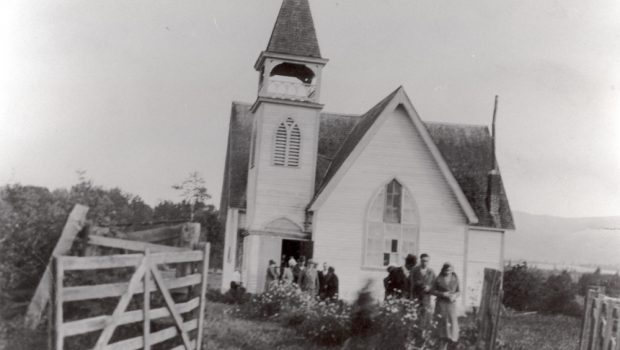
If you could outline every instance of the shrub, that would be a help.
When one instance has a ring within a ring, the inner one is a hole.
[[[540,306],[540,311],[544,313],[557,314],[562,314],[579,317],[582,313],[581,307],[575,302],[576,287],[567,271],[563,271],[560,275],[553,275],[548,278],[544,285],[543,301]]]
[[[338,345],[343,343],[351,334],[351,306],[341,301],[332,301],[330,302],[322,301],[316,303],[308,309],[304,320],[299,326],[300,332],[308,339],[322,345]]]
[[[276,318],[282,311],[289,310],[293,310],[308,304],[311,298],[303,293],[296,284],[289,284],[277,282],[272,284],[268,290],[261,294],[251,296],[249,301],[241,305],[233,311],[234,313],[242,317],[253,319]]]
[[[543,295],[543,290],[544,278],[541,271],[536,269],[528,268],[527,263],[509,266],[505,269],[503,282],[504,296],[503,303],[507,306],[519,311],[533,311],[538,310],[539,305]]]

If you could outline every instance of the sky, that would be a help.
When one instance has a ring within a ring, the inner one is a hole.
[[[15,183],[45,186],[49,188],[68,187],[79,181],[76,171],[81,170],[99,186],[118,187],[151,203],[180,199],[171,186],[182,181],[190,172],[198,171],[206,181],[213,203],[219,206],[231,101],[254,102],[259,74],[252,69],[256,58],[266,47],[281,0],[149,0],[69,1],[0,0],[0,184]],[[401,84],[423,120],[467,124],[491,124],[494,94],[499,95],[497,134],[497,156],[512,210],[571,217],[620,215],[620,9],[618,0],[479,0],[461,1],[439,0],[310,0],[322,55],[330,60],[323,72],[321,100],[328,112],[363,113]]]

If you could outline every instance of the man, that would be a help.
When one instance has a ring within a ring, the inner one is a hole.
[[[431,297],[430,291],[436,278],[436,275],[433,270],[429,267],[430,256],[425,253],[420,256],[420,265],[413,268],[411,275],[411,283],[413,286],[413,292],[414,298],[420,303],[420,318],[424,326],[429,326],[432,314]]]
[[[307,268],[302,271],[300,281],[300,285],[301,289],[309,294],[314,297],[318,294],[319,288],[319,283],[317,269],[316,270],[317,264],[312,261],[313,260],[308,260],[308,264]]]
[[[408,254],[405,259],[405,265],[401,267],[388,268],[389,275],[384,281],[384,285],[386,292],[386,296],[392,296],[398,298],[411,298],[413,293],[412,289],[412,285],[410,282],[410,273],[413,267],[415,266],[417,258],[413,254]]]
[[[265,284],[265,291],[269,290],[271,284],[279,278],[275,261],[271,260],[269,260],[269,265],[267,269]]]
[[[328,272],[328,266],[327,262],[324,262],[322,266],[323,266],[323,270],[318,271],[319,289],[319,295],[323,298],[324,289],[325,283],[325,278]]]
[[[335,269],[331,265],[328,269],[328,272],[325,277],[324,298],[329,300],[337,298],[339,289],[339,283],[337,275],[335,273]]]

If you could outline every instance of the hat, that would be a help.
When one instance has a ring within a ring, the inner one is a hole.
[[[296,260],[292,257],[291,257],[288,262],[289,266],[293,266],[297,264]]]
[[[405,259],[405,264],[408,265],[415,265],[417,260],[416,256],[412,254],[408,254]]]

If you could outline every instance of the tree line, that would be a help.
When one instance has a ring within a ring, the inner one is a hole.
[[[210,267],[221,267],[223,246],[223,228],[218,218],[218,210],[212,205],[205,203],[209,196],[198,175],[193,172],[187,180],[173,188],[180,189],[183,199],[177,202],[163,201],[152,207],[145,203],[141,197],[125,192],[118,188],[107,189],[97,185],[81,176],[79,182],[71,187],[52,190],[44,187],[13,184],[0,187],[0,279],[2,296],[21,290],[31,290],[35,288],[47,264],[52,251],[59,237],[68,215],[75,204],[82,204],[89,207],[88,220],[96,225],[116,227],[127,230],[132,230],[131,226],[144,227],[154,223],[192,221],[201,223],[201,240],[210,242],[212,247]],[[191,191],[192,185],[197,190]]]

